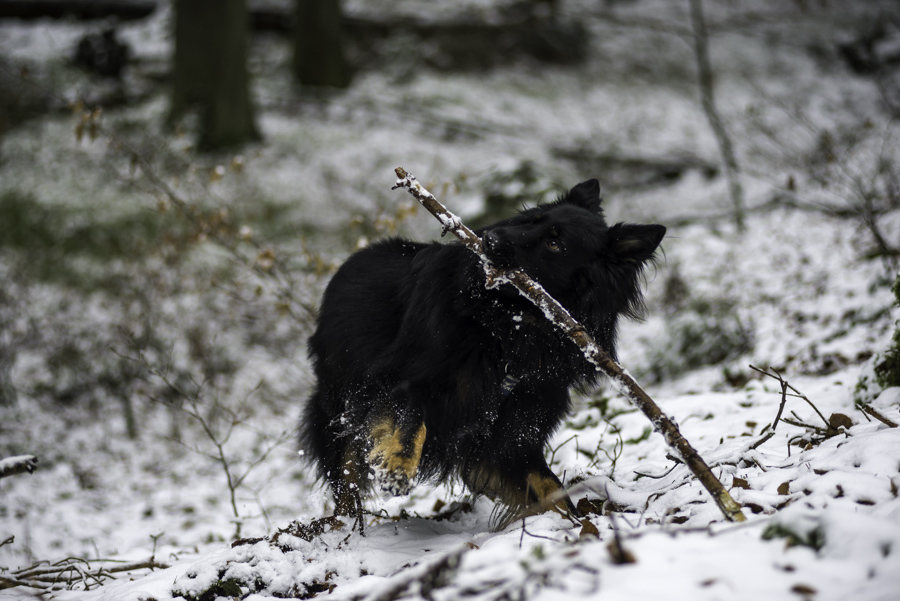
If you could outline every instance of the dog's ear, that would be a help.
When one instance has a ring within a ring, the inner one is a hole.
[[[581,183],[572,188],[568,193],[561,198],[561,201],[585,208],[593,212],[600,212],[602,199],[600,194],[601,190],[598,179],[592,179]]]
[[[617,260],[643,262],[652,258],[656,249],[662,240],[666,232],[666,228],[661,225],[642,225],[618,223],[609,229],[607,235],[607,248]]]

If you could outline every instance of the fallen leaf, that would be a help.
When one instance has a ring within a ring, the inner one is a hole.
[[[829,424],[832,428],[836,430],[842,427],[845,429],[850,429],[853,424],[852,420],[846,415],[841,413],[832,413],[829,419]]]
[[[603,502],[598,499],[588,499],[587,497],[583,497],[577,502],[576,507],[579,513],[583,515],[587,515],[591,514],[598,515],[602,515],[602,510]]]
[[[623,547],[618,540],[613,540],[606,546],[611,556],[612,562],[618,565],[636,563],[636,559],[634,555]]]
[[[802,595],[807,596],[811,596],[816,594],[817,590],[809,585],[801,584],[795,584],[791,589],[792,592]]]
[[[599,532],[596,526],[588,519],[586,518],[581,521],[582,527],[579,536],[580,539],[585,539],[583,538],[590,537],[599,538]]]

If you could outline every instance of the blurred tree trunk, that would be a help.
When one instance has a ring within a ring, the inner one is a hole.
[[[0,345],[0,407],[11,407],[17,405],[17,393],[12,381],[11,373],[13,365],[15,359],[15,355],[10,348],[5,348]]]
[[[343,51],[342,14],[339,0],[296,0],[293,69],[295,79],[303,85],[342,88],[346,88],[350,82],[350,71]]]
[[[716,105],[714,93],[714,79],[709,54],[709,38],[703,10],[702,0],[689,0],[694,41],[694,49],[698,70],[698,81],[700,89],[702,106],[716,138],[723,161],[733,207],[735,224],[738,232],[745,232],[745,213],[743,189],[741,182],[740,169],[732,143]]]
[[[207,150],[236,145],[259,139],[249,92],[249,75],[247,70],[248,38],[248,20],[245,0],[175,0],[175,41],[173,87],[168,122],[173,125],[188,111],[195,108],[199,111],[201,128],[199,146]]]
[[[8,294],[5,290],[0,290],[0,407],[8,407],[17,405],[17,393],[12,380],[12,369],[15,363],[17,354],[13,331],[14,320],[19,311],[12,294]],[[2,117],[2,109],[0,109],[0,117]],[[0,135],[4,132],[0,128]],[[0,122],[0,127],[4,124]]]
[[[130,440],[138,440],[139,434],[132,399],[128,396],[124,396],[121,398],[123,405],[123,409],[127,435]]]

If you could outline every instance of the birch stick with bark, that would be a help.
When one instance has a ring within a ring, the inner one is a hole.
[[[487,288],[495,288],[505,283],[513,285],[526,298],[537,306],[548,319],[579,347],[585,357],[597,370],[608,376],[614,389],[626,398],[646,415],[656,431],[662,435],[675,456],[682,460],[710,494],[727,521],[740,522],[746,519],[741,511],[740,504],[736,503],[697,452],[681,434],[676,423],[667,416],[621,365],[594,341],[585,328],[572,317],[569,312],[546,292],[543,287],[520,269],[501,270],[492,265],[484,253],[481,239],[441,203],[410,174],[400,167],[395,170],[398,179],[393,189],[405,188],[430,212],[440,221],[443,227],[442,235],[451,232],[480,258],[485,272]]]

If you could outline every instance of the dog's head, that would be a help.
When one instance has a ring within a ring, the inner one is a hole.
[[[623,314],[636,318],[641,316],[643,308],[639,277],[645,265],[654,258],[655,252],[666,232],[665,226],[618,223],[610,227],[603,217],[599,182],[594,179],[579,184],[553,202],[528,209],[509,219],[501,221],[480,230],[485,253],[492,263],[501,268],[521,268],[544,287],[550,294],[570,310],[580,314],[579,306],[591,313]]]

